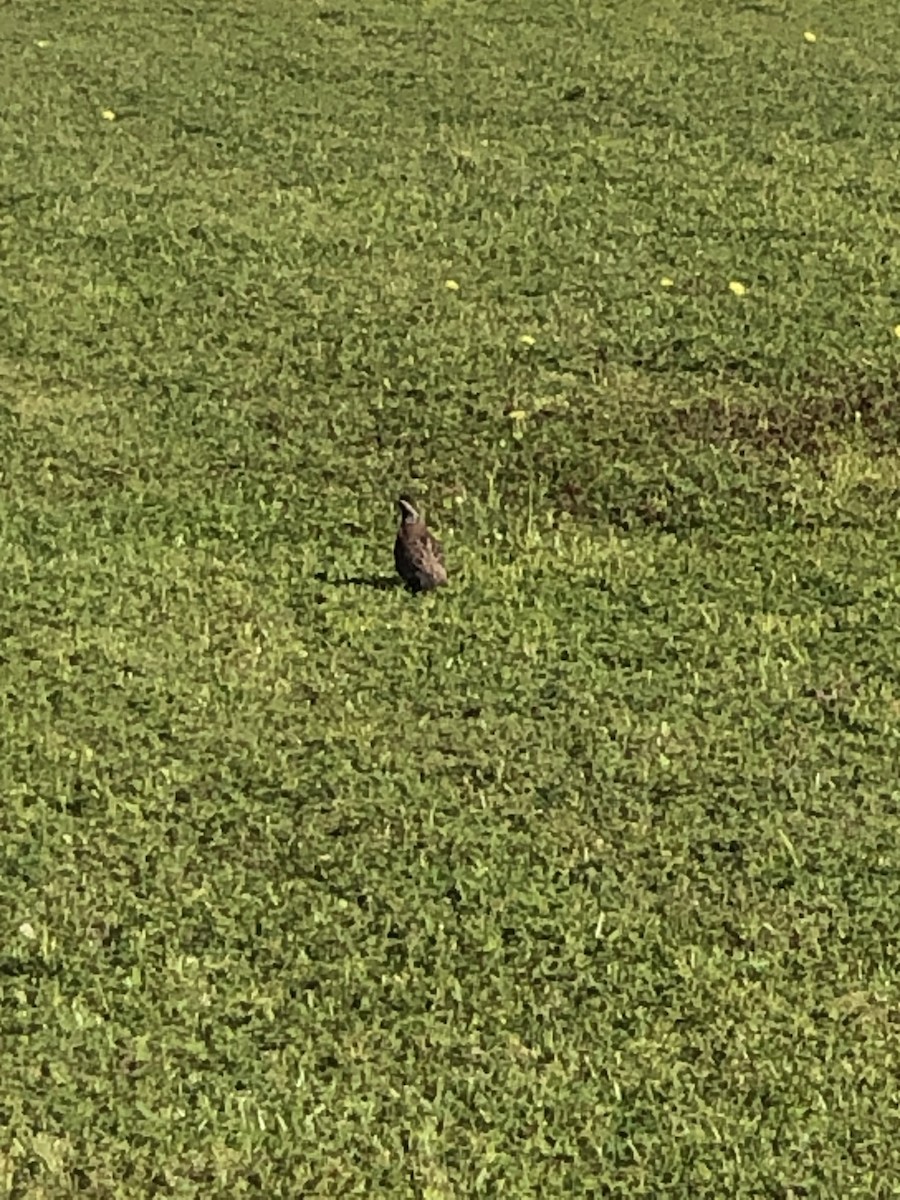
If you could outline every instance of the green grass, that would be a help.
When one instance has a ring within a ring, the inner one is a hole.
[[[0,1194],[11,1198],[284,1196],[881,1198],[900,1195],[900,783],[900,388],[897,94],[900,18],[882,3],[511,3],[110,2],[14,3],[0,10],[0,66],[8,99],[0,118],[0,935]],[[445,542],[452,586],[421,599],[389,586],[396,492],[410,489]]]

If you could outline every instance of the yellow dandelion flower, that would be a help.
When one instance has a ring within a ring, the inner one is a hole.
[[[729,282],[729,288],[734,295],[739,296],[743,296],[747,290],[745,284],[734,280]]]
[[[534,337],[528,334],[522,334],[519,339],[520,343],[526,346],[534,346],[536,341]]]
[[[116,114],[113,110],[109,109],[104,109],[101,114],[103,119],[109,121],[114,121],[116,118]]]
[[[510,419],[517,422],[521,422],[525,420],[528,414],[524,410],[518,409],[509,412],[508,415]]]
[[[893,330],[894,334],[897,338],[900,338],[900,324],[895,325]]]
[[[814,43],[817,41],[817,37],[815,33],[808,30],[803,33],[804,40],[808,43]]]
[[[447,279],[445,283],[446,290],[458,291],[460,287],[459,283],[455,280],[451,279]]]
[[[43,49],[50,46],[50,41],[46,39],[37,39],[34,43],[36,47]]]
[[[674,286],[674,280],[669,277],[662,277],[660,281],[661,286],[666,288],[670,288]]]

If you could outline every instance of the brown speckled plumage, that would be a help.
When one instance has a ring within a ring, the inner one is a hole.
[[[397,572],[411,591],[416,592],[426,591],[446,584],[448,579],[441,545],[434,537],[408,497],[402,495],[398,501],[402,521],[395,542],[394,555]]]

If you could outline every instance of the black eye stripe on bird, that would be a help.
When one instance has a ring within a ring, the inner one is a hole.
[[[426,591],[446,584],[448,580],[442,546],[433,536],[409,497],[402,494],[398,499],[401,521],[395,542],[394,555],[397,572],[412,592]]]

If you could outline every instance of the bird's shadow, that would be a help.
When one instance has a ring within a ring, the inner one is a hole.
[[[322,583],[337,587],[365,587],[379,591],[388,591],[401,588],[405,585],[398,577],[390,575],[354,576],[350,577],[334,578],[323,571],[315,573],[314,579]]]

